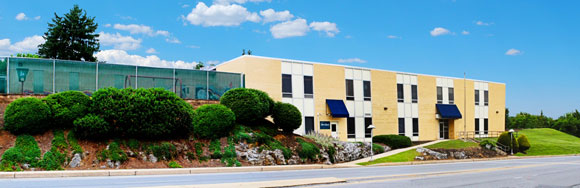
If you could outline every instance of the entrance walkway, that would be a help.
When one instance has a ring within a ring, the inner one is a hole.
[[[434,144],[444,141],[448,141],[446,140],[437,140],[414,146],[392,150],[387,152],[376,155],[373,156],[373,160],[379,159],[380,158],[389,156],[397,154],[403,152],[413,149],[415,149],[419,147],[423,147]],[[368,162],[370,159],[370,157],[366,157],[368,158],[365,158],[353,161],[346,163],[337,164],[337,166],[358,166],[357,163]]]

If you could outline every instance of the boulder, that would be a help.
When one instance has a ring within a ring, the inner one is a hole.
[[[153,163],[156,163],[158,160],[158,158],[152,154],[149,154],[148,157],[149,161]]]
[[[81,162],[81,155],[79,153],[75,153],[69,164],[69,167],[74,168],[79,167]]]
[[[425,148],[419,147],[415,150],[418,152],[423,154],[422,155],[426,156],[430,156],[438,160],[447,159],[448,159],[448,155],[443,153],[438,152]]]

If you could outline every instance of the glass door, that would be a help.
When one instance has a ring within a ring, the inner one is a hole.
[[[439,120],[439,139],[449,139],[449,124],[448,120]]]

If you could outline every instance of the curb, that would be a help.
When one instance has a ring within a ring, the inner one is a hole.
[[[455,159],[443,160],[421,161],[399,162],[392,162],[382,163],[371,165],[367,165],[366,167],[389,166],[397,166],[410,165],[433,164],[439,164],[452,163],[467,162],[490,161],[509,160],[520,159],[543,158],[561,157],[572,156],[580,156],[580,154],[568,154],[566,155],[552,155],[530,156],[510,156],[506,157],[488,158],[465,159]],[[360,165],[355,165],[360,167],[364,167],[366,166]],[[344,166],[347,167],[352,167],[350,166]]]

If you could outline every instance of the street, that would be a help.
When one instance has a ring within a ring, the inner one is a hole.
[[[265,172],[232,173],[181,175],[97,177],[73,178],[46,178],[24,179],[0,179],[0,187],[133,187],[149,187],[172,186],[196,187],[201,184],[216,186],[216,184],[249,182],[273,181],[280,180],[294,180],[299,181],[303,179],[331,177],[343,179],[347,182],[341,183],[312,185],[309,187],[580,187],[580,156],[566,156],[562,157],[536,158],[488,161],[396,166],[346,168]],[[274,186],[272,184],[262,186]]]

